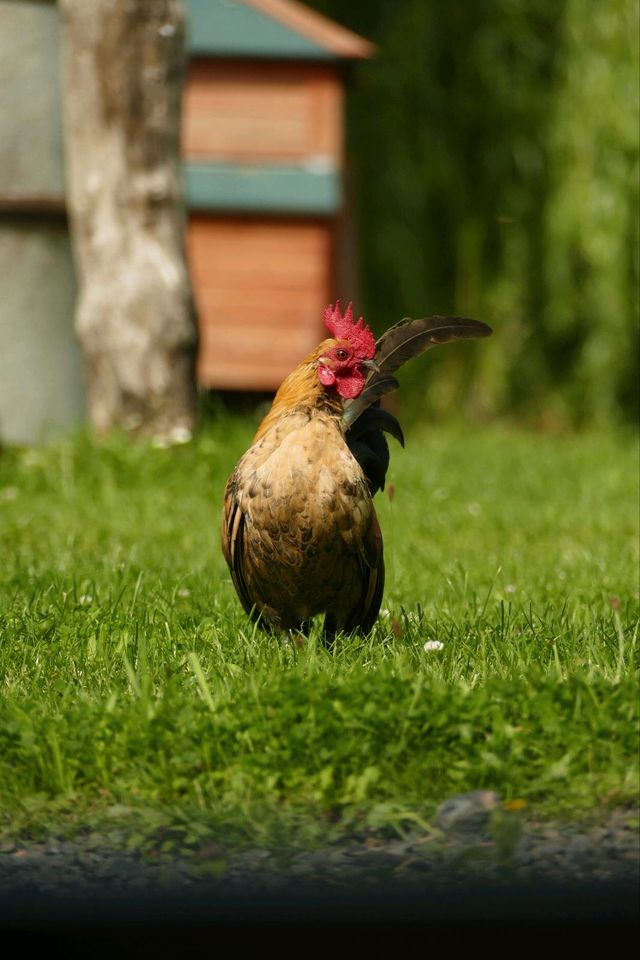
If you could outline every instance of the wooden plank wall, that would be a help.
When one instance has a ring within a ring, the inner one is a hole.
[[[307,163],[324,164],[326,168],[340,169],[342,162],[342,85],[336,67],[293,63],[248,63],[196,60],[189,67],[183,105],[182,151],[186,159],[218,161],[250,165],[280,163],[303,165]]]
[[[247,212],[237,216],[191,213],[188,226],[188,256],[198,311],[200,339],[198,381],[207,388],[273,390],[325,335],[321,314],[333,295],[334,233],[339,211],[324,219],[290,215],[278,217]],[[342,173],[342,78],[337,66],[317,64],[196,60],[190,64],[183,106],[182,152],[186,160],[245,168],[296,169]]]
[[[288,221],[250,218],[242,219],[191,215],[188,228],[188,250],[200,324],[199,382],[208,388],[275,390],[284,378],[326,335],[321,313],[331,298],[332,284],[331,268],[332,248],[331,224],[321,221]]]

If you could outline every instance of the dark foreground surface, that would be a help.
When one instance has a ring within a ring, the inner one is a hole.
[[[493,955],[520,954],[549,947],[610,947],[637,939],[640,916],[640,851],[636,811],[619,811],[602,824],[590,827],[528,823],[510,817],[489,826],[494,795],[479,792],[454,798],[442,805],[434,834],[391,840],[365,836],[315,851],[251,850],[231,852],[213,842],[182,854],[115,850],[106,837],[90,835],[69,841],[53,839],[26,847],[6,843],[0,850],[0,925],[3,943],[26,947],[64,948],[66,956],[127,957],[151,951],[157,956],[175,956],[232,943],[234,951],[250,944],[308,951],[324,946],[353,953],[367,944],[386,953],[395,946],[490,949]]]
[[[113,896],[10,896],[5,903],[3,944],[33,948],[39,946],[64,948],[66,955],[103,957],[144,955],[179,956],[191,948],[196,952],[233,942],[235,951],[249,945],[300,948],[306,952],[319,947],[342,947],[356,953],[365,940],[385,951],[404,946],[436,947],[490,949],[493,955],[527,955],[528,948],[569,948],[579,942],[591,948],[614,948],[638,938],[638,892],[623,884],[562,885],[537,883],[504,885],[468,881],[449,885],[417,887],[391,883],[372,889],[336,890],[322,883],[302,890],[294,884],[269,892],[249,889],[230,891],[216,887],[190,892]]]

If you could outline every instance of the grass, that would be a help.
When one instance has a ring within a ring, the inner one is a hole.
[[[310,844],[357,831],[429,830],[437,804],[453,793],[492,788],[536,817],[589,819],[638,802],[637,673],[638,605],[637,448],[626,434],[538,435],[499,426],[415,430],[404,451],[393,448],[390,489],[376,500],[386,545],[388,580],[382,616],[369,638],[343,637],[333,655],[314,636],[301,647],[258,634],[240,610],[219,550],[218,532],[223,484],[255,426],[244,418],[211,423],[189,446],[160,449],[114,437],[99,445],[82,435],[44,448],[0,451],[0,678],[0,831],[30,837],[91,828],[114,831],[137,845],[159,836],[187,847],[215,834],[230,843]]]

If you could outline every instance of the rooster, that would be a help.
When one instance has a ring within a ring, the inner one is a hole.
[[[405,361],[438,343],[488,336],[492,329],[479,321],[454,317],[404,319],[385,332],[377,342],[361,317],[355,324],[350,303],[343,316],[339,302],[324,311],[324,322],[330,334],[282,383],[247,452],[241,458],[226,483],[221,546],[237,593],[246,612],[266,630],[307,634],[313,617],[324,614],[324,639],[330,645],[339,631],[370,631],[379,613],[384,587],[383,542],[373,503],[373,495],[384,488],[389,455],[385,432],[405,445],[398,419],[380,407],[380,399],[399,385],[393,374]]]

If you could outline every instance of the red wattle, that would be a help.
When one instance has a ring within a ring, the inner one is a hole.
[[[352,399],[358,397],[364,388],[365,382],[365,377],[359,370],[355,370],[344,376],[338,376],[336,379],[336,389],[340,396],[345,399]]]

